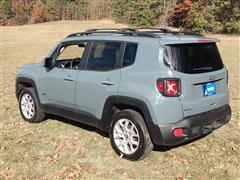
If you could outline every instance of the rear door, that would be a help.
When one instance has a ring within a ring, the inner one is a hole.
[[[91,47],[86,63],[85,70],[80,71],[76,81],[76,106],[78,111],[82,111],[87,113],[99,119],[101,118],[103,107],[106,101],[109,96],[118,94],[118,91],[120,79],[120,70],[119,68],[121,63],[123,47],[124,47],[124,43],[115,41],[93,41]]]
[[[175,76],[181,79],[181,88],[182,90],[180,98],[183,108],[185,117],[188,116],[208,111],[224,105],[228,103],[227,73],[227,71],[223,64],[219,53],[217,47],[215,43],[200,43],[196,44],[182,44],[172,45],[166,46],[165,55],[165,63],[173,69]]]

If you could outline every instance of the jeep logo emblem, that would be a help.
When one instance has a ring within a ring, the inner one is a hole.
[[[210,81],[214,81],[216,78],[216,76],[210,76],[209,79]]]

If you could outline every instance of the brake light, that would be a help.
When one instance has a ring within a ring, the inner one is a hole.
[[[179,96],[180,94],[180,80],[178,79],[159,79],[157,82],[157,87],[160,93],[164,96]]]
[[[166,95],[170,96],[175,95],[177,95],[178,91],[177,90],[177,80],[166,80]]]

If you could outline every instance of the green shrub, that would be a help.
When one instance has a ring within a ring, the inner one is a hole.
[[[14,17],[14,23],[17,25],[23,25],[28,23],[28,16],[23,14],[16,14]]]
[[[11,18],[13,13],[12,14],[11,7],[11,0],[1,0],[0,3],[0,16],[1,24],[5,25],[6,23],[7,25],[7,21]]]
[[[228,33],[240,33],[240,21],[232,19],[230,21],[225,24],[225,31]]]

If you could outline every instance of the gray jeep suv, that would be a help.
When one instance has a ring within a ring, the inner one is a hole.
[[[188,32],[174,32],[167,29],[152,28],[148,29],[139,29],[128,28],[124,29],[91,29],[84,32],[70,34],[55,46],[41,63],[35,64],[23,65],[16,79],[16,95],[19,102],[19,109],[24,120],[34,123],[43,121],[46,114],[54,114],[93,126],[109,133],[111,144],[116,153],[129,160],[139,160],[148,156],[155,145],[174,146],[207,134],[227,123],[231,116],[231,110],[229,105],[228,80],[227,70],[222,61],[216,45],[217,40],[205,37],[199,34]]]

